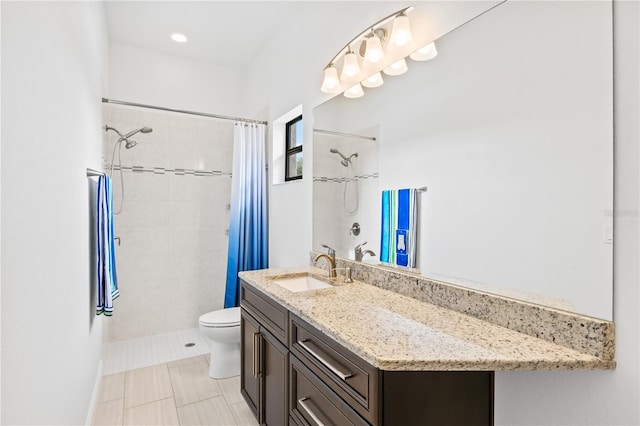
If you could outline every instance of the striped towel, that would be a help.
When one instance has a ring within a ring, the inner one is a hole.
[[[411,268],[415,268],[416,262],[417,224],[418,215],[417,191],[414,187],[410,189],[388,190],[382,192],[381,242],[380,254],[380,262]]]
[[[96,315],[104,314],[111,317],[113,310],[113,300],[118,297],[119,293],[117,280],[115,254],[112,201],[113,197],[110,177],[106,176],[100,176],[98,180],[96,214],[97,212],[96,229],[96,239],[97,245],[96,249],[97,257],[97,296]]]

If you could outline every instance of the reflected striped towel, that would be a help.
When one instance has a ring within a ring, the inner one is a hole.
[[[388,190],[382,192],[381,240],[380,261],[388,264],[414,268],[416,263],[417,222],[418,216],[417,191],[414,187],[410,189]]]
[[[113,309],[113,301],[119,294],[116,270],[112,204],[113,197],[110,177],[101,175],[98,179],[96,216],[96,241],[97,245],[96,249],[97,257],[97,298],[96,315],[104,314],[108,316],[112,315]]]

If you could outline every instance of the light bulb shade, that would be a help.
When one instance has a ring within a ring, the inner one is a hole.
[[[373,88],[377,87],[382,86],[384,82],[382,78],[381,72],[377,72],[371,76],[361,82],[362,86],[369,88]]]
[[[434,42],[431,42],[410,55],[410,58],[417,61],[424,61],[432,59],[436,57],[438,53]]]
[[[325,68],[324,73],[324,77],[321,89],[322,92],[330,94],[334,94],[341,91],[341,86],[337,71],[335,67],[332,65]]]
[[[359,66],[357,57],[355,53],[350,50],[344,57],[343,63],[343,67],[341,77],[343,80],[347,80],[351,79],[355,76],[361,71]]]
[[[374,34],[366,40],[366,44],[365,55],[365,59],[370,63],[374,64],[380,61],[384,58],[384,54],[381,43],[380,38]]]
[[[180,43],[184,43],[188,41],[188,39],[184,34],[178,33],[174,33],[171,35],[171,39],[176,42]]]
[[[404,15],[399,15],[394,19],[392,27],[391,40],[392,43],[399,47],[405,46],[407,44],[412,40],[412,36],[410,26],[410,22],[408,16]]]
[[[405,59],[403,58],[387,67],[383,70],[384,73],[388,75],[393,76],[404,74],[408,69]]]
[[[360,83],[357,83],[357,84],[353,86],[344,92],[344,96],[348,98],[358,98],[363,96],[364,94],[362,87]]]

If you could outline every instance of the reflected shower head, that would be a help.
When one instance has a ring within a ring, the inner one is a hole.
[[[357,152],[347,157],[340,152],[340,151],[335,148],[330,148],[330,152],[336,154],[338,154],[342,159],[341,163],[344,167],[348,167],[348,166],[351,162],[351,158],[355,156],[355,157],[359,157]]]
[[[138,144],[136,141],[132,140],[125,139],[126,142],[125,147],[126,149],[130,149],[134,147]]]

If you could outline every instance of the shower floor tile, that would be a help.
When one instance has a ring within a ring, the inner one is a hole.
[[[107,345],[104,358],[103,375],[109,375],[131,370],[193,357],[211,353],[208,339],[200,334],[198,328],[123,341],[113,342]],[[187,343],[194,343],[195,345],[186,348]]]

